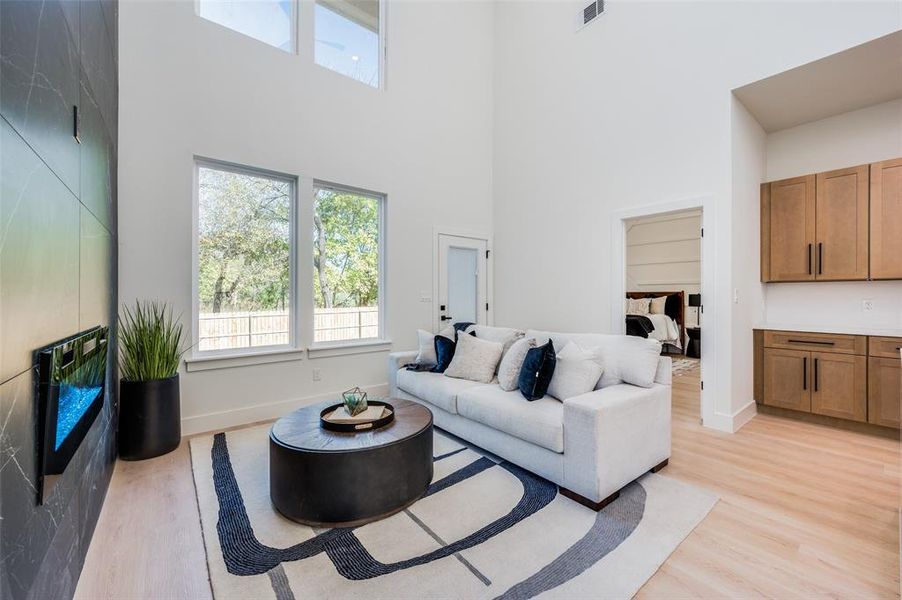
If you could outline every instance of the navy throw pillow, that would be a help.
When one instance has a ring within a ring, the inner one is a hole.
[[[556,364],[556,355],[553,343],[550,339],[546,344],[529,350],[523,364],[519,375],[518,384],[521,394],[529,401],[540,399],[546,395]]]
[[[434,344],[437,360],[435,367],[433,368],[431,372],[444,373],[452,361],[456,347],[456,339],[452,340],[442,335],[436,335],[434,339]],[[475,337],[475,332],[471,332],[470,335]]]

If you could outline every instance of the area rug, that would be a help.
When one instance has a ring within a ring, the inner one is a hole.
[[[691,373],[700,367],[700,362],[698,359],[674,358],[672,361],[672,376],[682,376]]]
[[[555,485],[512,464],[485,454],[435,430],[433,481],[426,495],[407,509],[388,518],[356,528],[317,530],[283,518],[270,504],[268,480],[268,425],[192,439],[191,456],[213,594],[218,599],[274,598],[280,600],[311,598],[482,598],[630,598],[713,508],[718,498],[712,494],[661,475],[648,474],[625,488],[617,500],[597,513],[561,495]]]

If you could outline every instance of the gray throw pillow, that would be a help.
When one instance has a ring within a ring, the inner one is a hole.
[[[521,338],[514,342],[503,356],[498,368],[498,381],[501,388],[506,391],[512,391],[518,389],[518,380],[520,371],[523,363],[529,350],[536,347],[536,340],[532,338],[527,339]]]

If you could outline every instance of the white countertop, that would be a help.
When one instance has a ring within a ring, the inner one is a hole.
[[[902,337],[902,328],[874,328],[851,325],[847,326],[827,325],[829,326],[809,325],[802,325],[787,323],[770,322],[764,323],[755,323],[754,329],[759,329],[802,332],[813,333],[824,333],[858,335],[889,337]]]

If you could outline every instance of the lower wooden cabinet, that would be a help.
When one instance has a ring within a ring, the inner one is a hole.
[[[811,411],[811,398],[809,382],[810,378],[808,371],[811,352],[803,351],[766,348],[764,352],[764,396],[763,403],[767,405],[807,412]]]
[[[899,428],[902,421],[900,414],[902,407],[902,360],[891,358],[882,358],[873,356],[868,359],[868,422],[877,425]]]
[[[867,357],[859,356],[819,352],[811,354],[812,365],[811,406],[811,413],[862,422],[867,422]]]
[[[900,429],[902,422],[902,364],[898,352],[902,338],[874,337],[832,334],[801,334],[796,332],[756,330],[754,337],[755,377],[755,400],[763,405]]]

